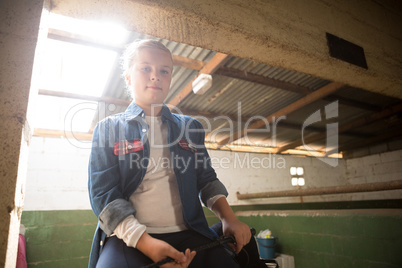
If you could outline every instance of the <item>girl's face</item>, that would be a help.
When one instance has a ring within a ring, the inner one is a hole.
[[[168,94],[170,86],[173,67],[171,56],[166,52],[158,49],[148,48],[142,48],[139,52],[137,57],[133,61],[133,65],[125,77],[129,86],[133,90],[134,102],[144,110],[147,115],[159,115],[163,103]]]

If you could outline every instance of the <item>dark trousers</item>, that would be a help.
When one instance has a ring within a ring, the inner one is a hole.
[[[142,267],[154,262],[136,249],[131,247],[127,247],[123,240],[119,239],[115,236],[113,236],[107,239],[97,264],[97,268],[121,268]],[[192,268],[237,268],[238,266],[232,257],[224,247],[219,246],[211,249],[198,252],[188,267]],[[164,234],[150,234],[156,238],[165,241],[183,253],[188,248],[192,249],[210,242],[211,240],[191,230],[181,232]]]

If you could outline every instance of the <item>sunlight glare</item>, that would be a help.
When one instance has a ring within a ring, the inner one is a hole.
[[[49,27],[52,28],[72,33],[84,36],[89,37],[95,41],[101,43],[113,45],[120,45],[125,42],[126,42],[129,34],[129,32],[116,22],[108,21],[93,21],[81,20],[52,13],[51,12],[49,20]]]
[[[45,89],[69,92],[84,95],[97,96],[101,96],[105,88],[107,82],[112,71],[116,66],[117,52],[64,42],[48,39],[47,42],[46,52],[40,82],[41,87]]]
[[[40,89],[66,92],[75,94],[99,97],[103,94],[110,79],[116,70],[120,71],[119,56],[115,49],[107,49],[47,38],[46,47],[42,60],[42,66],[39,79],[39,85]],[[90,128],[97,109],[97,103],[83,100],[53,97],[39,96],[35,121],[35,128],[68,130],[73,131],[87,132]],[[54,14],[50,14],[48,28],[63,31],[64,34],[86,39],[96,43],[118,47],[123,47],[129,35],[128,31],[114,23],[102,21],[85,21]]]

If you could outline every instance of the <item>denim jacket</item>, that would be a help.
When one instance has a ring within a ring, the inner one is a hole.
[[[106,236],[111,235],[119,223],[131,214],[135,215],[136,211],[129,201],[129,197],[135,192],[145,175],[149,159],[149,146],[147,139],[148,126],[144,120],[145,115],[143,110],[133,102],[129,106],[125,112],[111,116],[98,123],[93,134],[92,149],[89,162],[89,178],[88,182],[90,202],[93,210],[98,219],[98,224],[93,241],[89,263],[89,267],[95,267],[104,243]],[[204,144],[205,133],[200,122],[188,116],[171,113],[167,106],[163,105],[161,115],[162,122],[167,123],[168,129],[168,144],[170,152],[172,165],[178,184],[179,192],[183,210],[183,217],[187,227],[198,232],[203,235],[212,239],[216,237],[215,233],[209,228],[199,199],[205,204],[208,199],[219,194],[227,195],[226,189],[217,178],[214,170],[211,165],[209,156]]]

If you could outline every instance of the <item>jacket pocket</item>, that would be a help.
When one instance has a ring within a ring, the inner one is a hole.
[[[119,155],[123,155],[139,151],[143,150],[143,144],[141,140],[139,139],[134,139],[134,140],[127,141],[129,140],[118,141],[120,142],[115,142],[114,147],[114,153],[116,156]]]

